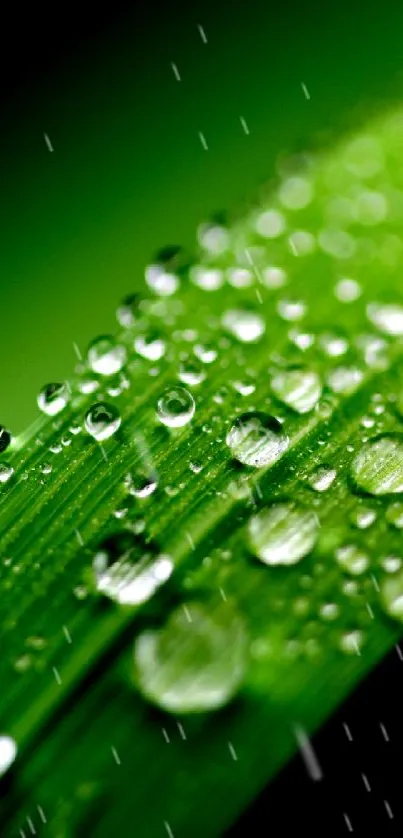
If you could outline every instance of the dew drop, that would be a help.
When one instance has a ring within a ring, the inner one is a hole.
[[[85,415],[85,427],[87,431],[92,437],[98,441],[103,441],[112,436],[118,429],[121,423],[121,418],[117,409],[114,405],[110,405],[104,402],[98,402],[89,408]]]
[[[262,237],[270,239],[276,238],[284,232],[286,226],[286,222],[283,214],[276,210],[268,210],[258,215],[255,222],[255,228],[257,233]]]
[[[166,351],[166,344],[164,339],[155,331],[151,331],[146,334],[138,335],[135,339],[134,344],[134,348],[139,355],[151,361],[158,361],[163,357]]]
[[[281,186],[279,192],[280,201],[287,209],[294,210],[299,210],[305,207],[311,202],[313,194],[312,185],[307,179],[295,176],[297,177],[291,177],[284,181]]]
[[[63,410],[66,406],[69,400],[69,391],[66,383],[51,383],[43,387],[38,396],[37,401],[38,406],[42,412],[50,416],[54,416]]]
[[[236,611],[226,603],[221,607],[207,610],[205,604],[191,602],[173,611],[162,629],[145,631],[137,638],[134,648],[134,658],[136,677],[140,690],[146,699],[166,711],[175,714],[195,713],[215,710],[227,704],[237,693],[245,676],[248,654],[248,642],[246,629],[243,621]]]
[[[201,362],[205,364],[209,364],[215,361],[217,357],[217,351],[213,345],[209,344],[201,344],[199,343],[194,345],[194,352],[196,356]]]
[[[116,313],[116,315],[118,322],[122,327],[127,328],[133,327],[139,318],[141,297],[138,293],[134,293],[125,296],[118,307]]]
[[[264,333],[265,329],[265,324],[264,320],[260,314],[251,310],[232,309],[227,311],[222,318],[222,323],[225,329],[242,343],[252,343],[258,341]]]
[[[327,379],[328,385],[333,392],[339,394],[349,394],[355,391],[361,383],[363,379],[363,374],[361,370],[355,367],[337,367],[328,374]]]
[[[209,268],[197,265],[192,268],[190,272],[190,278],[193,283],[194,284],[203,290],[208,291],[216,291],[224,284],[224,276],[223,271],[217,268]]]
[[[308,482],[312,489],[321,493],[327,491],[333,483],[337,475],[337,471],[325,465],[321,465],[314,470],[314,471],[310,476]]]
[[[147,266],[145,273],[146,282],[150,289],[157,295],[161,297],[165,297],[170,296],[178,290],[180,281],[179,276],[187,265],[189,260],[184,250],[179,246],[174,245],[165,247],[158,252],[153,263]]]
[[[375,521],[377,516],[376,511],[368,507],[361,507],[351,513],[351,521],[353,525],[359,529],[366,529],[370,527]]]
[[[188,423],[194,415],[195,411],[195,402],[190,392],[182,387],[176,387],[174,388],[167,388],[157,402],[157,409],[156,411],[158,419],[165,425],[172,428],[182,427]]]
[[[383,608],[387,615],[396,620],[403,622],[403,570],[397,574],[384,579],[380,582],[380,600]]]
[[[386,511],[386,518],[387,522],[393,526],[398,529],[403,529],[403,503],[396,502],[391,504],[390,504]]]
[[[379,496],[383,495],[403,492],[403,438],[395,434],[385,434],[364,443],[360,451],[353,461],[351,468],[351,475],[358,488],[370,494]]]
[[[289,443],[288,436],[283,432],[281,423],[274,417],[255,410],[238,416],[226,437],[226,442],[231,452],[232,456],[242,464],[259,468],[267,466],[277,461],[288,447]]]
[[[277,311],[281,318],[287,321],[295,321],[299,320],[305,316],[306,312],[306,304],[302,301],[298,301],[283,299],[278,302],[277,307]]]
[[[360,655],[364,639],[363,633],[359,630],[354,630],[349,632],[345,632],[340,639],[340,649],[347,654],[355,654]]]
[[[92,371],[99,375],[108,376],[115,374],[121,370],[126,361],[126,351],[125,347],[116,343],[115,339],[111,336],[100,336],[90,343],[87,354],[88,364]]]
[[[128,492],[135,497],[142,498],[148,497],[150,495],[156,490],[158,483],[158,479],[156,474],[152,472],[140,469],[136,469],[135,471],[127,475],[125,479],[125,486]]]
[[[14,470],[12,466],[6,463],[0,463],[0,484],[4,484],[8,482],[12,476],[14,472]]]
[[[0,453],[3,453],[9,446],[11,442],[11,435],[8,430],[4,427],[0,425]]]
[[[17,754],[17,746],[15,741],[12,737],[2,734],[4,735],[0,735],[0,777],[3,776],[14,762]]]
[[[341,278],[337,283],[335,287],[335,295],[340,302],[349,303],[358,299],[361,295],[362,291],[360,285],[356,280],[347,278]]]
[[[130,533],[120,533],[106,538],[99,547],[93,559],[93,568],[96,590],[121,605],[137,605],[148,601],[153,595],[169,578],[173,571],[173,563],[171,557],[158,553],[157,547],[146,543],[140,536],[135,537]]]
[[[346,545],[336,549],[336,560],[340,567],[346,572],[354,576],[362,575],[369,567],[369,558],[365,552],[355,545]]]
[[[399,336],[403,335],[403,306],[396,304],[380,304],[372,303],[367,306],[367,315],[369,319],[379,330],[388,335],[393,336]]]
[[[317,373],[301,368],[292,368],[294,369],[282,370],[275,374],[271,382],[271,387],[276,397],[286,405],[298,413],[304,414],[312,410],[317,403],[321,395],[322,389],[321,383]]]
[[[285,270],[279,267],[271,266],[265,268],[262,272],[262,282],[267,288],[274,289],[280,288],[284,286],[287,282],[287,276]]]
[[[319,532],[319,522],[315,513],[302,505],[291,502],[275,504],[267,509],[263,509],[249,519],[247,529],[249,546],[253,554],[264,563],[270,565],[293,565],[311,552],[315,545]]]
[[[192,386],[198,385],[204,381],[206,377],[206,372],[197,362],[191,359],[187,359],[181,363],[178,376],[182,383]]]

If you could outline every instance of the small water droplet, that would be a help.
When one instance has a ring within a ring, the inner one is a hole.
[[[164,425],[173,428],[181,427],[187,424],[193,418],[195,411],[195,403],[193,397],[189,391],[182,387],[167,388],[157,402],[157,408],[156,412],[159,419]]]
[[[134,344],[134,348],[139,355],[151,361],[158,361],[163,357],[166,351],[166,342],[157,331],[152,330],[145,334],[139,335],[135,338]]]
[[[117,409],[114,405],[110,405],[104,402],[98,402],[89,408],[85,415],[85,427],[87,431],[92,437],[98,441],[102,441],[107,439],[113,435],[118,429],[121,423],[121,418]]]
[[[69,391],[67,385],[64,383],[51,383],[43,387],[38,396],[37,403],[41,411],[50,416],[54,416],[63,410],[66,406],[69,400]]]
[[[0,735],[0,777],[3,776],[15,760],[17,753],[17,745],[15,741],[12,737],[2,734],[4,735]]]
[[[173,245],[161,249],[156,255],[153,263],[146,267],[145,276],[147,284],[155,294],[161,297],[171,296],[179,289],[179,276],[188,264],[189,260],[183,248]]]
[[[255,221],[255,228],[257,233],[262,237],[270,239],[276,238],[282,234],[286,227],[286,221],[283,214],[276,210],[267,210],[258,215]]]
[[[303,301],[282,299],[277,303],[277,311],[281,318],[287,321],[296,321],[302,319],[306,313],[307,306]]]
[[[197,362],[189,358],[185,359],[187,360],[181,362],[178,376],[182,383],[192,386],[196,386],[204,381],[206,377],[206,372]]]
[[[382,580],[380,586],[380,598],[382,606],[387,615],[400,622],[403,622],[403,570],[397,574],[389,577]]]
[[[337,283],[335,287],[335,295],[340,302],[348,303],[357,300],[361,295],[362,291],[360,285],[356,280],[347,278],[342,278]]]
[[[358,488],[373,495],[383,495],[403,492],[403,438],[395,434],[385,434],[364,443],[360,451],[353,461],[351,468],[352,477]]]
[[[311,202],[313,195],[312,185],[308,179],[297,176],[286,179],[281,185],[279,191],[279,197],[280,201],[287,209],[294,210],[299,210],[305,207]]]
[[[379,330],[388,335],[393,336],[399,336],[403,335],[403,306],[396,304],[382,304],[372,303],[367,306],[367,315],[369,319]]]
[[[363,375],[362,371],[355,367],[338,367],[330,372],[327,377],[327,381],[328,385],[333,392],[339,394],[349,394],[355,391],[361,383],[363,379]]]
[[[217,357],[217,351],[213,345],[209,344],[201,344],[199,343],[194,345],[194,352],[196,356],[201,362],[205,364],[209,364],[215,361]]]
[[[241,415],[236,419],[226,437],[226,442],[234,458],[244,465],[253,466],[258,468],[270,465],[278,460],[283,453],[288,447],[289,443],[288,436],[283,432],[281,423],[274,417],[260,412],[253,411]]]
[[[400,570],[402,565],[402,561],[400,557],[394,556],[387,556],[382,559],[381,564],[384,571],[391,574],[395,573]]]
[[[373,524],[376,519],[377,515],[376,511],[368,507],[360,507],[352,512],[351,517],[351,523],[359,529],[367,529]]]
[[[11,435],[8,430],[4,427],[0,425],[0,453],[3,453],[9,446],[11,442]]]
[[[293,565],[311,552],[315,545],[319,532],[319,522],[315,513],[302,505],[291,502],[277,504],[262,510],[250,518],[247,528],[249,547],[255,556],[268,565]]]
[[[115,339],[110,335],[98,337],[92,341],[88,348],[87,357],[88,364],[92,371],[99,375],[108,376],[113,375],[120,371],[125,364],[127,355],[125,347],[116,343]]]
[[[312,410],[317,403],[321,395],[322,387],[319,377],[316,372],[301,368],[291,368],[293,369],[282,370],[275,374],[271,381],[271,387],[276,397],[289,407],[300,414],[304,414]]]
[[[192,266],[190,273],[190,278],[193,283],[194,284],[203,290],[208,291],[216,291],[224,284],[224,276],[223,271],[217,268],[209,268],[200,265]]]
[[[386,511],[386,520],[397,529],[403,529],[403,503],[399,502],[396,502],[389,505]]]
[[[337,471],[325,465],[321,465],[315,469],[313,473],[310,476],[308,480],[309,485],[317,492],[324,492],[328,490],[333,483],[337,475]]]
[[[201,603],[191,602],[185,608],[181,607],[174,611],[162,629],[145,631],[137,638],[134,648],[134,658],[136,677],[139,687],[146,699],[170,713],[179,714],[203,712],[215,710],[227,704],[237,693],[244,678],[248,654],[248,641],[244,622],[235,610],[226,603],[211,610]]]
[[[124,297],[116,311],[116,315],[118,322],[122,327],[127,328],[133,327],[139,318],[140,310],[141,296],[135,292]]]
[[[336,550],[336,559],[340,567],[346,572],[354,576],[362,575],[369,568],[369,558],[365,552],[355,545],[350,544],[341,547]]]
[[[93,567],[96,588],[98,592],[103,594],[114,601],[122,605],[136,605],[148,601],[161,585],[165,583],[171,575],[173,570],[173,562],[169,556],[159,554],[156,547],[129,533],[119,533],[104,540],[97,550],[93,560]]]
[[[354,631],[347,632],[342,635],[340,639],[340,649],[347,654],[355,654],[360,655],[364,639],[362,631],[358,630],[352,630]]]
[[[260,314],[251,310],[232,309],[227,311],[223,316],[222,321],[224,328],[242,343],[252,343],[258,341],[264,333],[265,329],[265,322]]]
[[[135,497],[142,498],[148,497],[150,495],[156,490],[158,483],[158,479],[156,474],[142,469],[136,469],[136,470],[127,475],[124,482],[125,487],[128,492]]]
[[[0,484],[4,484],[8,482],[12,476],[14,472],[14,470],[12,466],[6,463],[0,463]]]

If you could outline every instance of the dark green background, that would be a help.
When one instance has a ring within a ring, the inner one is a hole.
[[[26,65],[25,89],[8,97],[2,136],[2,205],[0,371],[1,401],[0,420],[18,433],[37,416],[36,395],[42,384],[68,376],[75,361],[73,342],[83,351],[91,337],[114,329],[114,310],[121,296],[142,284],[145,264],[157,247],[176,241],[193,247],[196,225],[214,211],[236,206],[272,174],[277,156],[286,150],[330,142],[333,136],[399,96],[401,92],[403,4],[385,2],[376,12],[367,3],[337,3],[337,7],[290,3],[282,7],[254,1],[242,5],[199,3],[183,9],[172,3],[161,11],[133,12],[114,21],[112,9],[109,28],[74,44],[43,75],[35,73],[35,58]],[[203,45],[196,24],[202,23],[209,41]],[[204,132],[210,149],[203,150],[197,132]],[[176,82],[170,62],[176,63],[183,81]],[[246,118],[251,135],[244,135],[239,116]],[[51,42],[53,22],[42,15]],[[53,154],[46,148],[44,133],[48,134],[54,147]],[[312,97],[307,101],[300,84],[304,81]],[[3,48],[8,32],[3,29]]]

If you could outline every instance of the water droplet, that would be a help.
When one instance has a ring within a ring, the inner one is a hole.
[[[310,476],[308,482],[313,489],[318,492],[324,492],[328,490],[333,483],[337,475],[337,471],[325,465],[321,465],[315,469],[313,473]]]
[[[319,610],[319,614],[324,620],[329,621],[335,620],[339,615],[339,606],[335,603],[326,603],[321,606]]]
[[[258,215],[255,222],[255,228],[257,233],[262,237],[271,239],[276,238],[284,232],[286,225],[285,216],[277,210],[268,210]]]
[[[394,556],[388,556],[382,559],[381,565],[384,571],[391,574],[395,573],[400,570],[402,565],[402,561],[400,557]]]
[[[191,386],[195,386],[203,382],[206,378],[206,374],[203,368],[195,361],[191,359],[187,359],[181,363],[178,377],[183,383]]]
[[[287,282],[287,276],[285,270],[279,267],[271,266],[263,269],[262,275],[262,282],[267,288],[274,289],[280,288],[284,286]]]
[[[351,523],[359,529],[366,529],[370,527],[375,521],[377,516],[376,511],[368,507],[361,507],[351,513]]]
[[[354,238],[348,233],[341,230],[328,228],[320,231],[318,238],[319,244],[322,250],[328,255],[338,259],[346,259],[350,258],[354,255],[356,248],[356,243]]]
[[[104,402],[98,402],[88,409],[85,416],[85,427],[87,431],[92,437],[98,441],[102,441],[112,436],[118,429],[121,423],[121,418],[117,409],[114,405],[110,405]]]
[[[115,339],[111,336],[101,336],[92,341],[88,348],[87,357],[88,364],[92,371],[100,375],[109,376],[119,372],[122,368],[126,361],[126,351],[125,347],[116,343]]]
[[[396,502],[391,504],[390,504],[386,511],[386,520],[397,529],[403,529],[403,503]]]
[[[205,605],[193,602],[174,611],[162,629],[145,631],[137,638],[134,648],[134,658],[137,680],[140,690],[147,699],[164,710],[176,714],[194,713],[215,710],[227,704],[237,694],[245,675],[248,652],[248,641],[243,619],[226,603],[208,612]]]
[[[343,278],[338,281],[335,287],[335,295],[340,302],[347,303],[357,300],[361,295],[362,291],[360,285],[355,279]]]
[[[217,268],[209,268],[197,265],[192,268],[190,272],[190,278],[193,283],[194,284],[203,290],[208,291],[215,291],[223,285],[224,281],[224,276],[223,271]]]
[[[264,333],[265,329],[265,324],[264,320],[260,314],[251,310],[242,310],[234,309],[228,311],[223,315],[222,322],[224,328],[239,340],[244,343],[250,343],[258,341]]]
[[[119,533],[108,538],[100,545],[93,559],[93,567],[96,588],[98,592],[103,594],[114,601],[122,605],[137,605],[148,601],[153,595],[169,578],[173,571],[173,562],[169,556],[158,554],[158,549],[154,545],[146,544],[140,536],[135,537],[129,533]]]
[[[192,418],[195,412],[195,403],[193,397],[189,391],[181,387],[167,388],[159,399],[157,405],[157,415],[160,421],[165,425],[172,428],[182,427],[188,423]]]
[[[399,336],[403,335],[403,306],[396,304],[380,304],[372,303],[367,306],[367,315],[370,321],[381,331],[390,336]]]
[[[305,316],[306,312],[306,304],[302,301],[296,301],[283,299],[278,302],[277,306],[277,310],[281,318],[288,321],[295,321],[299,320]]]
[[[282,370],[275,374],[271,381],[271,387],[276,397],[293,410],[301,414],[305,414],[313,409],[321,396],[322,388],[319,376],[315,372],[296,367],[285,370]]]
[[[255,556],[268,565],[293,565],[311,552],[317,540],[319,531],[319,521],[314,512],[304,506],[291,502],[276,504],[259,512],[250,518],[247,529],[249,547]]]
[[[256,389],[255,384],[249,382],[233,381],[232,384],[233,387],[236,392],[243,396],[248,396],[254,393]]]
[[[221,224],[208,222],[199,226],[198,232],[198,240],[201,247],[209,253],[216,256],[226,252],[229,246],[229,234],[227,229],[223,226]]]
[[[283,432],[281,423],[276,418],[260,412],[253,411],[241,415],[235,421],[226,437],[226,442],[234,458],[244,465],[260,468],[275,463],[288,447],[289,443],[288,436]]]
[[[158,479],[156,473],[137,468],[135,471],[127,475],[124,482],[127,491],[132,495],[139,498],[144,498],[149,496],[156,490],[158,483]]]
[[[194,352],[196,356],[201,362],[205,364],[209,364],[215,361],[217,357],[217,351],[213,345],[209,344],[199,344],[194,345]]]
[[[384,162],[384,156],[382,147],[375,138],[368,136],[361,136],[351,141],[347,146],[344,155],[344,163],[346,170],[354,176],[364,179],[372,177],[383,169]]]
[[[357,221],[361,224],[367,226],[373,226],[379,224],[386,218],[388,210],[387,202],[385,197],[382,193],[371,191],[363,191],[357,197],[354,204],[354,214]]]
[[[165,341],[158,332],[152,330],[146,334],[139,335],[135,338],[134,347],[137,353],[148,360],[157,361],[163,357],[166,351],[166,345]]]
[[[189,260],[184,250],[179,246],[174,245],[163,248],[156,254],[155,259],[151,265],[147,266],[145,273],[145,278],[148,285],[156,295],[163,297],[170,296],[176,292],[179,286],[179,274],[182,273],[188,264]]]
[[[398,435],[386,434],[365,442],[360,451],[353,461],[351,468],[352,477],[358,488],[373,495],[383,495],[403,492],[403,438]]]
[[[17,746],[15,740],[11,737],[7,735],[0,735],[0,777],[3,776],[15,760],[17,753]]]
[[[316,246],[315,237],[307,231],[303,230],[296,230],[289,236],[288,241],[289,247],[294,256],[299,257],[307,255],[313,252]]]
[[[363,374],[361,370],[355,367],[337,367],[328,374],[327,379],[328,386],[334,393],[343,394],[349,394],[355,391],[361,383],[363,379]]]
[[[94,392],[99,388],[100,384],[98,380],[88,376],[82,376],[77,383],[77,390],[81,393],[85,395],[90,394]]]
[[[340,567],[346,572],[354,576],[363,574],[369,568],[369,559],[366,553],[356,546],[351,544],[340,547],[336,551],[336,559]]]
[[[363,644],[364,638],[363,633],[359,630],[352,630],[354,631],[347,632],[342,635],[340,639],[340,649],[347,654],[355,654],[359,655]]]
[[[339,357],[345,354],[348,349],[348,341],[343,335],[333,332],[329,332],[321,335],[318,342],[323,351],[330,357]]]
[[[227,280],[229,284],[233,287],[237,288],[241,288],[248,287],[253,284],[253,275],[251,271],[247,268],[234,267],[228,269],[227,274]]]
[[[7,429],[0,425],[0,453],[3,453],[9,446],[11,442],[11,435]]]
[[[67,385],[64,383],[51,383],[43,387],[38,396],[37,403],[41,411],[50,416],[53,416],[57,414],[66,407],[69,400],[69,391]]]
[[[279,197],[280,201],[287,209],[294,210],[299,210],[305,207],[311,202],[313,194],[312,185],[307,179],[300,177],[290,177],[281,184],[279,191]]]
[[[14,470],[12,466],[6,463],[0,463],[0,484],[4,484],[8,482],[12,476],[14,472]]]
[[[380,586],[380,598],[383,608],[387,614],[394,619],[403,622],[403,570],[397,574],[389,577],[382,580]]]
[[[125,296],[117,309],[116,314],[117,319],[120,325],[125,328],[129,328],[135,325],[135,324],[139,318],[141,297],[138,293],[135,293]]]

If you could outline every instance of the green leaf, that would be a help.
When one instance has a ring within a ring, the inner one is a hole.
[[[174,247],[157,255],[147,270],[148,296],[127,298],[118,308],[119,331],[94,341],[68,384],[48,385],[38,399],[45,416],[3,452],[1,470],[2,589],[1,606],[2,637],[0,715],[3,734],[15,742],[19,753],[6,776],[10,791],[1,804],[4,836],[15,835],[29,817],[37,828],[45,817],[49,836],[120,835],[133,826],[137,836],[218,836],[299,745],[302,731],[312,732],[397,640],[403,593],[400,551],[402,464],[403,301],[401,296],[403,197],[403,114],[396,111],[319,157],[280,163],[278,181],[243,217],[201,225],[197,253],[190,258]],[[3,739],[3,763],[11,762],[10,739]]]

